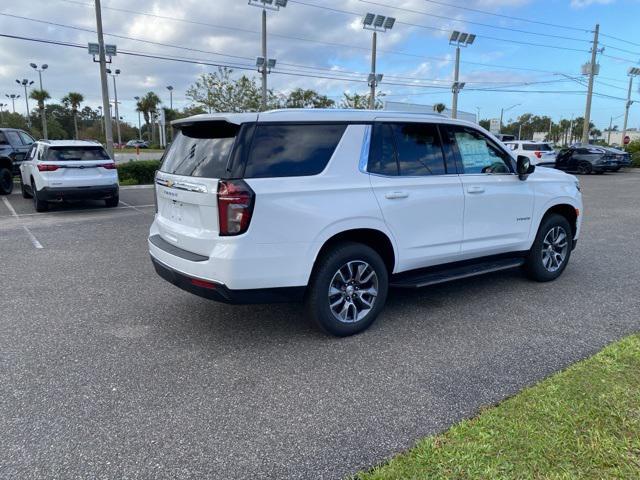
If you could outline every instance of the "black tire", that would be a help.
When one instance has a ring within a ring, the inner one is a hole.
[[[119,204],[119,194],[117,194],[112,197],[105,200],[106,207],[110,208],[114,208],[118,206]]]
[[[587,162],[582,162],[578,164],[577,171],[578,174],[588,174],[592,173],[593,167],[591,163]]]
[[[602,171],[596,171],[595,174],[600,175],[602,175],[606,172]]]
[[[564,217],[558,214],[548,214],[542,221],[534,242],[528,254],[524,267],[526,274],[532,279],[539,282],[546,282],[554,280],[561,275],[569,262],[572,250],[573,232],[568,220]],[[566,247],[560,249],[556,248],[563,244],[561,239],[557,244],[548,240],[553,238],[552,230],[559,229],[559,232],[565,236],[565,241]],[[558,255],[562,256],[562,262],[558,260]],[[550,256],[554,258],[548,263],[547,261]],[[552,244],[552,250],[548,249],[550,244]]]
[[[47,202],[43,200],[39,197],[38,192],[36,188],[34,183],[32,183],[32,192],[34,205],[36,212],[45,212],[47,211],[49,206]]]
[[[352,242],[345,242],[336,245],[320,257],[316,262],[307,291],[305,302],[309,316],[319,329],[329,334],[342,337],[356,334],[369,328],[384,307],[388,290],[388,273],[386,265],[379,254],[371,248],[363,244]],[[336,311],[348,304],[344,321],[338,319],[331,307],[331,301],[336,302],[341,300],[342,304],[336,306]],[[357,272],[350,277],[354,282],[344,282],[344,289],[335,282],[337,278],[340,284],[339,269],[346,277],[349,267]],[[373,270],[375,276],[363,283],[356,282],[357,277],[364,281]],[[331,298],[330,293],[331,287],[340,293]],[[374,289],[378,290],[374,298],[371,293]],[[367,303],[371,303],[371,308],[366,307]],[[361,313],[363,318],[357,319]]]
[[[10,168],[4,167],[0,167],[0,194],[7,195],[11,193],[13,189],[13,176]]]
[[[22,179],[22,175],[20,175],[20,185],[22,196],[23,198],[28,199],[32,198],[32,196],[26,189]]]

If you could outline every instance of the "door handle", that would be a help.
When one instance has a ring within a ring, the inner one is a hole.
[[[409,194],[408,192],[400,191],[393,191],[395,192],[390,192],[386,194],[385,193],[385,198],[390,199],[401,199],[406,198],[410,195]]]
[[[471,186],[467,188],[467,192],[471,194],[478,194],[483,193],[485,192],[485,188],[480,186]]]

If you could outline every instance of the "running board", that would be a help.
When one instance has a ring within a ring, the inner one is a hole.
[[[515,268],[524,265],[525,258],[503,258],[473,263],[469,264],[439,267],[433,267],[400,274],[396,275],[391,279],[390,286],[398,288],[419,288],[494,272]]]

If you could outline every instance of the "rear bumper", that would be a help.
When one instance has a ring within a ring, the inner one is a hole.
[[[251,304],[296,302],[303,300],[305,287],[295,287],[273,288],[242,290],[233,290],[228,288],[223,284],[188,276],[162,263],[151,255],[151,260],[158,275],[179,288],[188,292],[207,299],[229,304]]]
[[[112,185],[102,186],[76,187],[52,188],[46,187],[38,191],[38,196],[46,201],[57,200],[85,200],[90,199],[97,200],[111,198],[118,195],[119,188],[117,184]]]

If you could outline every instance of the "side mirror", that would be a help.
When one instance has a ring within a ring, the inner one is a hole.
[[[533,173],[535,170],[535,165],[531,165],[530,160],[527,156],[519,155],[517,158],[517,172],[519,176],[520,180],[526,180],[529,174]]]

